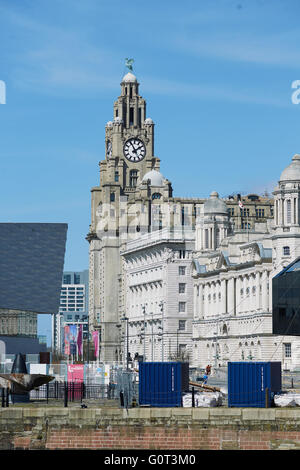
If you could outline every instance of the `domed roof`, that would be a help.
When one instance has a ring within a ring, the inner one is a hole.
[[[149,117],[145,119],[144,124],[146,125],[150,125],[154,124],[153,120]]]
[[[165,179],[161,173],[156,170],[153,169],[145,174],[142,180],[142,182],[147,182],[145,181],[150,180],[150,185],[153,186],[160,186],[158,187],[164,186],[164,179]]]
[[[219,194],[215,191],[210,194],[210,198],[204,203],[204,214],[213,213],[219,213],[228,214],[227,207],[226,203],[220,199],[219,198]]]
[[[280,179],[279,181],[283,182],[284,181],[300,181],[300,156],[299,154],[295,154],[292,159],[292,163],[285,168],[281,174]]]
[[[129,82],[136,83],[137,81],[137,79],[135,75],[130,72],[129,72],[123,77],[122,82]]]

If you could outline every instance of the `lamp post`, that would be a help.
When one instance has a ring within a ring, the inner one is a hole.
[[[153,335],[154,337],[153,330],[153,322],[154,324],[153,316],[153,312],[150,312],[151,317],[152,315],[151,326],[151,360],[153,363],[153,356],[154,352],[153,345]]]
[[[146,308],[144,304],[142,307],[142,309],[144,317],[143,335],[143,339],[144,355],[143,360],[145,363],[146,359],[146,343],[145,345],[146,339],[146,321],[145,317],[146,313]]]
[[[129,361],[129,335],[128,326],[128,322],[129,318],[124,315],[124,316],[122,319],[121,317],[121,321],[126,321],[126,334],[125,332],[126,338],[126,366],[127,372],[129,369],[129,365],[128,367]]]
[[[162,346],[161,344],[162,352],[162,363],[164,360],[164,314],[164,305],[163,301],[160,301],[159,305],[161,313],[162,313],[161,327],[158,328],[161,330],[161,334]]]

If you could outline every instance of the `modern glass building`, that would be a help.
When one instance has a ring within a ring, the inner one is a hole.
[[[67,224],[45,223],[0,223],[0,339],[2,346],[2,354],[12,354],[21,352],[25,354],[35,353],[44,350],[37,337],[37,314],[53,314],[59,311],[61,280],[63,271],[67,230]]]
[[[52,343],[57,351],[64,353],[64,336],[65,326],[72,325],[83,325],[83,339],[87,339],[88,333],[88,296],[89,274],[88,270],[74,272],[68,271],[63,273],[61,290],[59,311],[57,315],[53,315],[53,332]]]
[[[273,311],[273,334],[285,335],[300,336],[300,256],[275,276],[272,281]]]

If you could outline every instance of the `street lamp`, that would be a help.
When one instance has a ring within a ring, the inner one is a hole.
[[[121,318],[121,321],[126,321],[126,366],[127,372],[129,369],[129,340],[128,323],[128,317],[124,316],[125,317]]]
[[[162,346],[162,363],[164,360],[164,302],[162,301],[160,301],[159,305],[162,316],[161,327],[158,328],[161,330]]]
[[[145,319],[146,311],[146,305],[148,304],[146,304],[142,306],[142,310],[144,318],[143,334],[143,338],[144,344],[143,343],[144,349],[144,355],[143,360],[145,363],[146,359],[146,317]]]

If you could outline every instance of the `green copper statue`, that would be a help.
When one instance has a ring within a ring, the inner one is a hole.
[[[130,59],[126,58],[125,61],[125,66],[131,71],[133,70],[133,66],[132,65],[134,61],[134,59]]]

